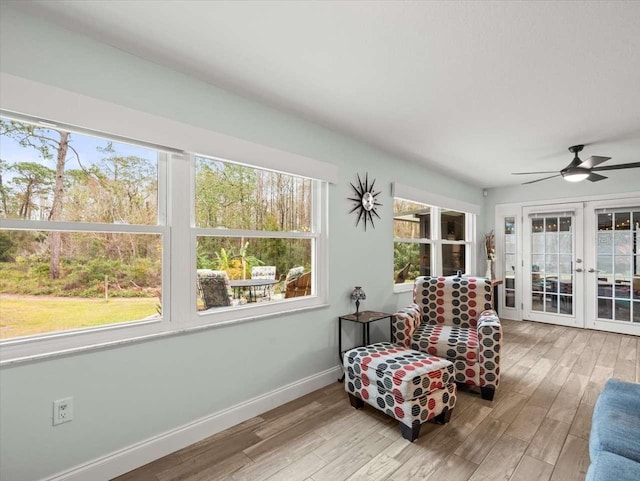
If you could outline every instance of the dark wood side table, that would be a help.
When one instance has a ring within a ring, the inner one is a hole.
[[[369,345],[370,341],[370,323],[388,318],[390,322],[390,342],[392,338],[392,324],[393,314],[374,311],[362,311],[357,314],[356,313],[339,316],[339,353],[340,364],[343,365],[343,360],[342,356],[345,351],[342,350],[342,320],[359,323],[362,325],[362,343],[351,348]],[[343,366],[343,375],[337,382],[343,382],[345,377]]]
[[[499,279],[492,279],[491,281],[491,285],[493,289],[493,307],[496,312],[496,314],[499,314],[498,309],[499,303],[498,294],[499,290],[498,286],[503,284],[503,280]]]

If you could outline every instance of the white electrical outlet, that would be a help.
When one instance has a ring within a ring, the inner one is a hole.
[[[53,426],[68,422],[72,421],[73,417],[73,397],[67,397],[69,398],[60,399],[53,402]]]

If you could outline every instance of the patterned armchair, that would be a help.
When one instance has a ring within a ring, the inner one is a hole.
[[[197,285],[198,291],[204,304],[204,308],[209,309],[213,307],[232,306],[232,297],[230,283],[228,275],[226,271],[218,271],[206,269],[197,269]]]
[[[479,387],[483,399],[493,400],[495,390],[499,384],[500,370],[500,355],[502,336],[500,321],[492,307],[492,286],[487,278],[453,277],[417,277],[413,290],[414,304],[401,310],[394,315],[392,326],[393,341],[404,346],[446,359],[454,363],[456,383]]]

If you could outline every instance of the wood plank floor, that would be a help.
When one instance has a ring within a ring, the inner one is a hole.
[[[335,383],[119,477],[118,481],[387,481],[478,481],[482,480],[541,481],[583,481],[589,464],[588,443],[593,406],[606,380],[611,377],[640,383],[640,338],[636,337],[527,322],[503,321],[504,337],[501,384],[493,402],[484,401],[475,393],[461,391],[450,423],[443,426],[432,424],[423,425],[420,438],[413,444],[401,438],[396,422],[368,406],[359,411],[351,407],[340,383]]]

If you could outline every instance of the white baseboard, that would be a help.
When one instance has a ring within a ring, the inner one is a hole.
[[[334,367],[254,398],[227,409],[209,415],[187,424],[119,450],[45,479],[49,481],[102,481],[109,480],[199,441],[219,432],[332,383],[341,375],[341,367]]]

